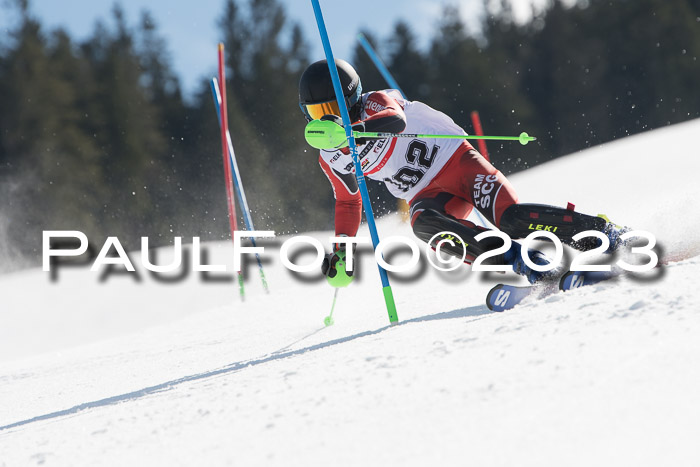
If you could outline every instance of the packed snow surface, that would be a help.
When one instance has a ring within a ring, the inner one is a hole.
[[[628,277],[522,304],[506,313],[491,313],[483,303],[487,292],[496,282],[523,283],[520,277],[471,272],[467,266],[448,275],[423,266],[413,273],[391,276],[401,323],[389,326],[377,270],[369,253],[361,254],[360,279],[339,293],[332,327],[323,327],[334,293],[317,274],[294,274],[281,267],[278,241],[266,242],[265,269],[272,293],[264,294],[254,261],[246,270],[246,302],[241,302],[232,268],[231,242],[205,244],[208,264],[227,264],[229,273],[213,273],[204,279],[197,273],[151,275],[141,267],[138,253],[132,254],[139,274],[91,272],[88,265],[59,268],[54,281],[49,273],[31,270],[0,277],[0,466],[31,465],[586,465],[700,465],[700,258],[699,160],[695,149],[700,120],[620,140],[566,157],[511,177],[522,201],[563,205],[572,201],[581,212],[606,214],[616,222],[656,234],[663,258],[688,258],[641,277]],[[379,234],[412,237],[409,226],[392,216],[379,221]],[[157,262],[166,263],[173,251],[161,249]],[[326,243],[331,232],[311,233]],[[311,254],[300,254],[297,262],[311,261]],[[408,256],[398,253],[393,260],[398,264]],[[100,246],[105,239],[90,239]]]

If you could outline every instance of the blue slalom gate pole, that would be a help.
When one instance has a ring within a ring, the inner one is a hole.
[[[255,230],[245,194],[233,147],[230,133],[228,128],[225,128],[230,163],[233,174],[234,187],[242,210],[244,222],[246,226],[247,230],[251,231]],[[220,88],[216,78],[212,78],[210,82],[219,125],[221,123],[221,99]],[[263,287],[266,293],[270,293],[264,272],[261,260],[258,253],[255,254]],[[250,238],[252,245],[256,247],[255,238]]]
[[[363,48],[390,87],[399,91],[404,99],[407,99],[405,94],[399,86],[397,82],[384,63],[366,38],[363,33],[359,33],[357,37]],[[478,210],[474,210],[475,215],[483,226],[487,226],[487,222]]]
[[[349,145],[355,169],[355,173],[363,204],[365,214],[374,248],[376,249],[379,243],[379,239],[370,199],[367,189],[363,171],[359,159],[352,130],[352,126],[341,85],[332,50],[320,7],[319,0],[311,0],[317,24],[330,72],[336,97],[340,111]],[[378,264],[387,311],[391,323],[399,322],[392,290],[388,278],[387,272]]]
[[[399,86],[397,82],[391,74],[388,69],[374,49],[366,38],[363,33],[359,33],[357,37],[363,48],[390,87],[399,91],[404,99],[406,99],[406,95]]]

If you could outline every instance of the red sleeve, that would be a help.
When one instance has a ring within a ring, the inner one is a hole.
[[[370,94],[365,103],[364,110],[368,117],[364,120],[365,126],[365,131],[380,131],[396,133],[400,133],[405,129],[406,123],[406,117],[402,107],[397,101],[385,93],[378,91]]]
[[[319,163],[323,171],[331,183],[336,201],[335,204],[335,234],[340,235],[355,236],[360,226],[362,213],[362,202],[361,197],[354,174],[342,174],[333,170],[323,158],[319,156]]]

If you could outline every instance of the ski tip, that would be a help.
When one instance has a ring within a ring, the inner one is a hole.
[[[559,289],[562,291],[566,291],[568,288],[568,286],[571,281],[571,272],[566,273],[560,277],[559,284]]]
[[[515,286],[504,284],[498,284],[489,291],[486,300],[486,305],[491,311],[500,312],[508,310],[513,308],[531,294],[534,289],[534,286]]]
[[[489,310],[493,311],[497,311],[498,310],[494,310],[492,299],[494,294],[499,290],[502,288],[503,284],[498,284],[492,288],[491,289],[488,293],[486,297],[486,305]]]

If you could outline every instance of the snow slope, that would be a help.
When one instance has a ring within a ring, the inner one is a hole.
[[[139,281],[125,274],[103,277],[84,268],[60,269],[57,282],[35,270],[0,277],[0,466],[35,465],[699,465],[700,459],[700,288],[700,260],[696,257],[669,266],[644,279],[627,278],[527,303],[507,313],[491,313],[484,305],[485,294],[502,276],[471,273],[468,267],[448,276],[429,269],[393,281],[401,324],[389,327],[376,270],[368,253],[362,256],[360,280],[339,293],[334,325],[324,329],[323,320],[330,308],[333,291],[313,274],[301,279],[280,267],[277,244],[269,243],[266,268],[273,293],[264,295],[253,267],[247,280],[249,300],[241,304],[232,275],[222,282],[204,281],[193,273],[173,283],[162,283],[142,271]],[[571,200],[582,212],[606,212],[614,221],[656,233],[665,255],[700,253],[697,174],[700,164],[692,155],[700,120],[621,140],[564,158],[511,177],[523,201],[563,204]],[[211,263],[231,265],[229,242],[207,245]],[[380,235],[411,235],[409,227],[392,217],[380,221]],[[313,233],[325,242],[329,232]],[[522,279],[510,275],[504,279],[516,283]]]

